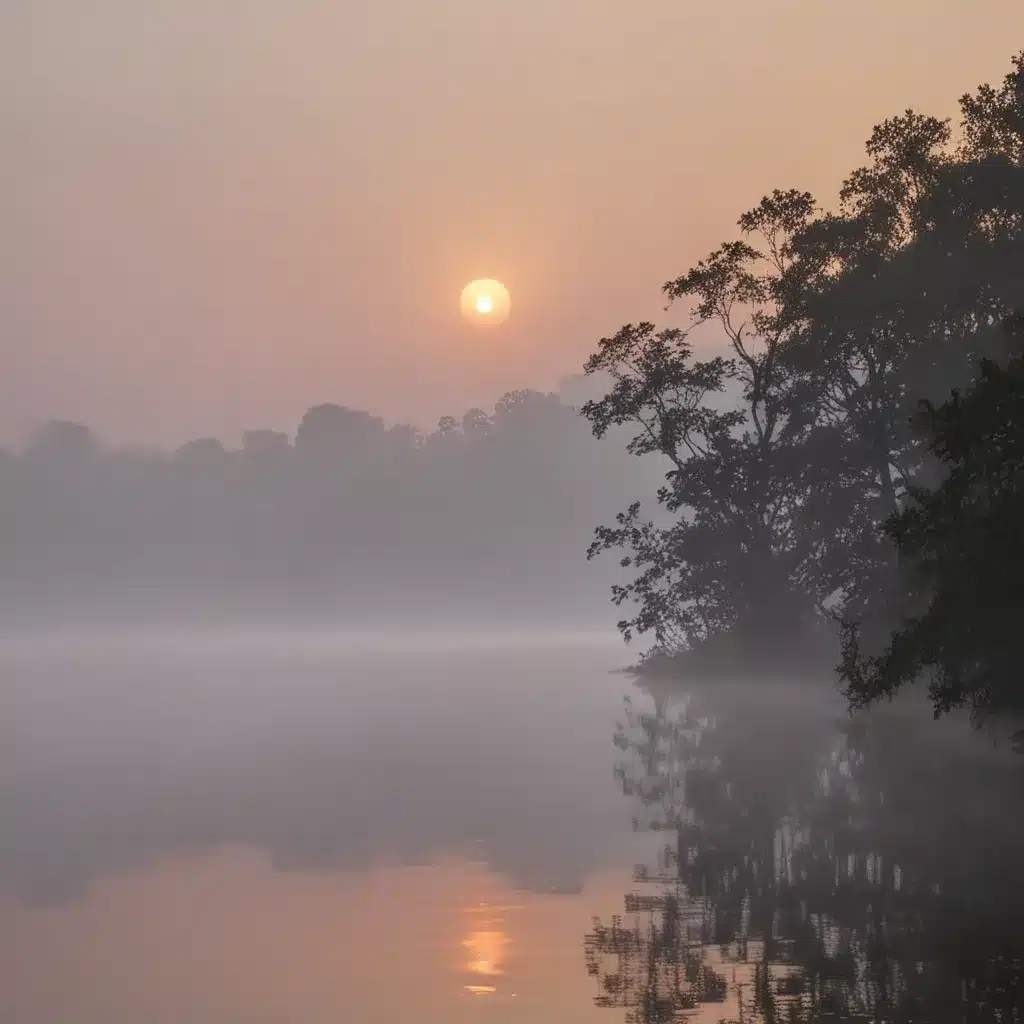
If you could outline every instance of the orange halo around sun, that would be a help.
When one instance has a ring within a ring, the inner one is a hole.
[[[508,318],[510,310],[510,297],[508,291],[499,281],[492,279],[481,279],[473,281],[464,288],[460,300],[461,314],[466,321],[481,326],[492,326],[502,323]]]

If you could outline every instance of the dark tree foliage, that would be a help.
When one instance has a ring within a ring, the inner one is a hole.
[[[670,299],[691,302],[691,331],[660,330],[653,324],[629,326],[601,343],[586,368],[611,374],[612,389],[582,410],[598,435],[614,424],[633,428],[632,452],[658,452],[670,467],[653,516],[635,501],[612,527],[599,529],[591,553],[620,547],[634,578],[616,588],[613,599],[635,609],[620,625],[625,635],[652,633],[655,653],[672,654],[716,647],[738,651],[761,667],[833,620],[877,646],[900,624],[909,604],[923,599],[922,583],[883,526],[926,488],[939,486],[948,467],[921,431],[915,409],[969,386],[985,362],[985,388],[1007,354],[999,324],[1024,305],[1024,57],[1021,53],[1000,87],[985,86],[961,98],[959,133],[945,120],[908,111],[877,126],[867,143],[868,163],[846,178],[836,210],[823,212],[806,193],[776,191],[738,221],[742,238],[721,247],[664,289]],[[696,358],[692,331],[715,328],[720,351]]]
[[[881,654],[864,654],[856,622],[845,627],[841,675],[852,703],[860,706],[892,693],[927,669],[930,674],[929,692],[937,714],[965,704],[977,712],[1024,711],[1024,631],[1020,630],[1024,615],[1024,357],[1016,356],[1005,367],[985,360],[977,384],[937,408],[927,403],[922,415],[930,435],[929,447],[949,474],[936,490],[912,489],[910,504],[888,521],[887,532],[918,575],[928,605],[904,624]]]
[[[814,603],[800,592],[799,583],[812,584],[806,573],[807,551],[796,528],[795,515],[809,483],[797,468],[806,425],[788,413],[786,397],[791,378],[780,356],[791,329],[774,311],[791,254],[789,238],[811,213],[811,196],[793,192],[775,194],[740,221],[745,235],[761,243],[757,250],[745,240],[724,246],[664,289],[671,299],[692,301],[695,326],[713,322],[728,338],[729,355],[697,360],[687,333],[646,323],[624,327],[615,337],[604,339],[585,367],[587,373],[605,372],[614,382],[609,394],[582,407],[598,437],[614,425],[635,429],[628,451],[639,455],[657,452],[671,467],[656,499],[673,521],[666,525],[641,519],[639,502],[618,517],[615,528],[600,528],[590,554],[618,546],[630,550],[622,564],[639,570],[632,581],[615,589],[615,602],[638,604],[637,615],[619,624],[625,636],[652,631],[659,647],[683,651],[732,633],[740,656],[757,657],[771,638],[797,630]],[[734,408],[719,409],[723,397],[730,389],[740,397]]]

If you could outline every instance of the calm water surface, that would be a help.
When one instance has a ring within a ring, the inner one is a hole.
[[[582,940],[592,917],[619,903],[639,844],[614,776],[612,735],[628,680],[608,672],[623,656],[614,644],[416,644],[398,648],[271,645],[68,647],[35,657],[25,650],[6,655],[0,696],[0,1018],[4,1022],[263,1022],[601,1019],[583,966]]]
[[[654,700],[611,671],[624,657],[615,643],[576,638],[547,643],[478,637],[469,642],[72,645],[4,651],[0,699],[0,1020],[5,1024],[178,1024],[437,1021],[706,1021],[784,1013],[819,1020],[1019,1020],[1021,929],[1017,899],[1020,766],[1000,753],[890,718],[851,739],[839,705],[828,693],[744,687]]]

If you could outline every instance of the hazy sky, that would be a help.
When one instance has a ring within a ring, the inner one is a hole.
[[[291,429],[309,404],[331,399],[425,425],[518,386],[550,386],[579,367],[597,339],[626,321],[660,316],[660,284],[732,234],[737,216],[773,187],[802,186],[828,197],[859,159],[872,124],[907,107],[952,114],[958,94],[1007,73],[1011,55],[1024,45],[1022,0],[748,0],[430,0],[0,0],[0,436],[11,439],[50,415],[81,419],[112,439],[171,443],[213,433],[232,441],[245,426]],[[512,292],[513,318],[496,333],[470,329],[458,321],[458,294],[468,279],[498,276]]]

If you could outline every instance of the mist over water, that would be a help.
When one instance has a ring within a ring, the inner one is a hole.
[[[574,882],[603,861],[607,827],[617,821],[606,773],[592,768],[610,755],[605,742],[621,684],[601,670],[614,655],[609,645],[494,643],[405,643],[388,647],[334,643],[330,648],[282,643],[190,645],[179,638],[175,646],[136,644],[10,658],[5,650],[4,725],[10,821],[3,864],[26,893],[52,903],[109,874],[181,851],[249,843],[283,864],[345,868],[410,857],[415,864],[491,841],[491,854],[524,884],[547,873]],[[565,799],[578,811],[568,818],[558,808]],[[592,705],[582,718],[577,704],[585,697]]]
[[[718,4],[444,0],[364,4],[258,0],[0,3],[0,435],[0,1024],[1024,1024],[1024,51],[1003,53],[1024,24],[1021,0]]]
[[[0,1020],[326,1019],[341,1013],[369,1020],[390,1012],[456,1015],[474,980],[516,997],[526,1013],[540,1010],[552,984],[543,948],[533,950],[514,919],[554,917],[565,943],[557,952],[577,972],[579,931],[590,918],[578,910],[595,878],[621,878],[636,846],[612,779],[612,733],[623,682],[607,670],[622,658],[606,637],[581,643],[579,637],[399,637],[336,639],[319,645],[286,637],[141,640],[119,644],[3,653],[0,875],[0,944],[8,954],[0,971]],[[461,944],[475,934],[467,915],[475,907],[483,943],[494,929],[480,903],[512,919],[498,930],[513,944],[491,978],[465,967]],[[330,977],[296,961],[311,932],[334,953]],[[364,984],[387,967],[402,978],[418,979],[426,963],[432,976],[383,991]],[[241,990],[226,960],[238,948],[249,949]],[[389,921],[402,921],[399,937],[369,939]],[[88,981],[78,972],[84,956],[93,965]],[[577,979],[578,1001],[585,1007],[584,979]],[[289,980],[297,970],[307,981],[297,989]]]
[[[663,1019],[651,1005],[709,1021],[763,1010],[769,989],[780,1006],[920,1006],[921,1019],[960,1020],[952,995],[967,985],[968,1006],[1013,1005],[1021,986],[1018,855],[1024,853],[1017,755],[979,743],[962,719],[935,731],[928,709],[912,701],[851,721],[841,700],[812,679],[781,686],[738,680],[651,693],[616,671],[623,654],[608,635],[380,633],[361,636],[183,634],[4,647],[0,653],[0,819],[0,1017],[4,1022],[194,1020],[471,1019],[485,1011],[509,1020],[606,1020],[633,1006],[639,1023]]]

